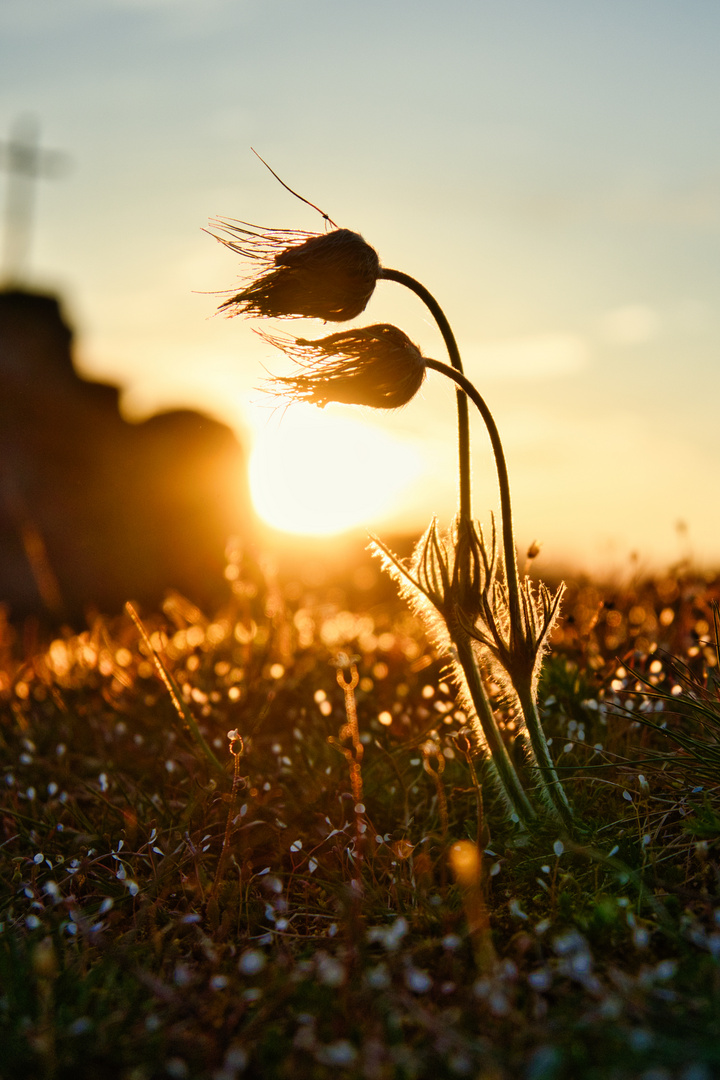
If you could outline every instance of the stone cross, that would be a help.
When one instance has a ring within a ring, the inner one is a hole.
[[[29,260],[34,202],[34,180],[43,177],[53,177],[62,174],[67,168],[69,161],[67,155],[57,151],[45,150],[39,147],[39,126],[34,116],[22,116],[14,123],[9,140],[0,141],[0,165],[8,172],[3,263],[3,277],[6,283],[19,284],[26,273]]]

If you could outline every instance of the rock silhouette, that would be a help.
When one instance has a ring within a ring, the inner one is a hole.
[[[243,457],[235,436],[225,425],[191,410],[171,411],[136,425],[125,422],[118,409],[119,389],[79,378],[72,364],[72,336],[55,297],[8,290],[0,293],[0,599],[13,616],[34,612],[74,620],[91,608],[112,615],[129,599],[156,606],[168,589],[178,590],[200,606],[213,605],[228,595],[223,576],[225,546],[229,535],[246,533],[250,516]]]

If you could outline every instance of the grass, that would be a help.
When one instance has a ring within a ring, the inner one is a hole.
[[[47,639],[31,624],[0,629],[0,744],[1,750],[0,1073],[3,1077],[231,1080],[236,1077],[461,1078],[707,1080],[720,1074],[720,898],[718,884],[720,821],[720,711],[712,602],[720,596],[720,581],[685,572],[611,589],[589,581],[570,583],[538,695],[554,761],[568,791],[578,829],[572,841],[550,822],[525,833],[496,809],[445,675],[418,623],[360,555],[340,580],[307,580],[292,568],[274,576],[238,556],[230,567],[227,607],[208,618],[181,597],[171,597],[161,613],[140,612],[141,631],[129,615]],[[518,768],[525,758],[508,714],[502,731]],[[349,700],[357,709],[358,741]]]

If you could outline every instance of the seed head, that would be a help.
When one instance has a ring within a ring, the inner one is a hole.
[[[367,305],[379,276],[380,264],[377,253],[359,234],[347,229],[336,229],[326,234],[273,230],[221,219],[213,223],[225,236],[210,233],[228,248],[259,263],[258,273],[251,275],[245,288],[219,306],[229,314],[277,318],[308,317],[337,322],[347,321],[359,315]]]
[[[305,401],[323,406],[330,402],[364,405],[374,408],[391,409],[401,407],[411,400],[421,387],[426,372],[426,362],[420,351],[400,329],[390,324],[377,324],[371,326],[337,333],[314,341],[263,335],[268,341],[288,354],[303,368],[301,373],[293,376],[273,378],[269,389],[292,401]]]

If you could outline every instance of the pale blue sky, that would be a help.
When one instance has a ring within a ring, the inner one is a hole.
[[[122,381],[135,410],[196,401],[255,429],[267,414],[253,403],[262,363],[280,371],[286,362],[269,354],[244,323],[209,318],[216,304],[206,291],[232,286],[240,271],[233,257],[200,231],[210,216],[227,215],[277,227],[322,228],[317,216],[282,190],[249,151],[253,145],[291,185],[374,244],[385,263],[420,277],[436,294],[452,320],[467,366],[495,413],[507,446],[520,542],[541,538],[546,562],[624,566],[632,549],[647,563],[666,564],[684,553],[674,526],[683,518],[695,555],[720,564],[720,424],[716,421],[720,396],[720,6],[708,0],[680,4],[654,0],[444,0],[443,4],[409,0],[134,0],[1,0],[0,5],[0,137],[24,111],[38,115],[45,146],[66,150],[75,161],[71,174],[39,186],[32,283],[64,290],[86,370]],[[405,412],[364,421],[386,433],[403,432],[428,459],[404,507],[418,529],[433,510],[452,512],[454,485],[452,392],[434,381]],[[429,354],[441,357],[441,344],[418,305],[394,286],[382,285],[361,322],[387,320],[403,326]],[[496,501],[484,436],[477,429],[476,504],[481,517]],[[363,471],[356,453],[347,468]]]

